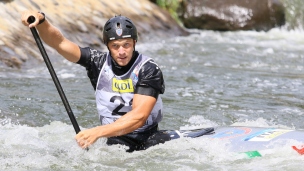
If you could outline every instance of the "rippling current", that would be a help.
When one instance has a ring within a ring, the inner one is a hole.
[[[183,126],[191,125],[214,126],[241,125],[250,126],[304,129],[304,100],[304,67],[304,35],[302,31],[287,31],[283,29],[274,29],[268,32],[243,31],[235,32],[221,32],[193,30],[194,34],[187,37],[182,37],[143,43],[139,42],[137,49],[142,53],[154,58],[159,65],[163,72],[166,84],[166,91],[162,96],[164,103],[164,118],[160,125],[160,129],[178,129]],[[156,146],[144,151],[129,153],[124,152],[124,147],[118,146],[105,146],[105,139],[100,139],[87,151],[80,149],[74,139],[75,132],[46,67],[43,62],[29,69],[0,69],[0,92],[1,96],[0,111],[0,168],[4,170],[152,170],[291,170],[297,170],[302,167],[303,157],[287,149],[273,150],[263,157],[248,159],[227,150],[227,142],[211,142],[205,139],[190,139],[184,138]],[[53,65],[79,124],[83,130],[100,124],[96,110],[93,89],[89,82],[84,68],[66,61],[58,55]]]

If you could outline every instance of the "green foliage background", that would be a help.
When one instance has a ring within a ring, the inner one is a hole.
[[[182,24],[182,21],[181,23],[178,13],[179,9],[180,11],[181,5],[185,0],[150,0],[155,3],[162,8],[168,11],[175,20],[180,24]]]

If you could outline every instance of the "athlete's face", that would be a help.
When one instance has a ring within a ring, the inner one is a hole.
[[[132,57],[134,49],[135,41],[131,38],[126,38],[128,39],[123,39],[113,40],[108,43],[108,47],[111,53],[112,58],[115,60],[118,65],[122,66],[126,66],[130,61]]]

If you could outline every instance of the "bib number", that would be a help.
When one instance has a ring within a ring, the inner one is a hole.
[[[117,99],[118,100],[120,104],[113,110],[112,115],[119,115],[121,116],[127,113],[128,112],[120,112],[121,109],[125,106],[126,106],[126,103],[121,96],[113,96],[110,100],[110,102],[114,103]],[[128,104],[130,106],[132,106],[133,99],[132,98]]]

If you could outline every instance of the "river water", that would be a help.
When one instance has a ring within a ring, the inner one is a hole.
[[[136,49],[145,54],[154,58],[162,70],[166,81],[166,92],[162,95],[164,103],[164,118],[160,125],[160,129],[178,129],[183,126],[191,125],[212,126],[240,125],[283,128],[304,129],[304,111],[303,107],[304,89],[303,61],[304,57],[304,35],[302,31],[288,31],[284,29],[274,29],[268,32],[243,31],[235,32],[221,32],[192,30],[193,34],[187,37],[179,37],[151,42],[139,43]],[[0,109],[0,168],[8,170],[154,170],[297,170],[302,167],[303,157],[287,148],[273,150],[264,157],[249,159],[228,151],[224,142],[210,143],[205,139],[191,139],[184,138],[156,146],[144,151],[129,153],[124,152],[124,147],[118,146],[109,147],[105,145],[105,139],[100,139],[87,151],[80,149],[74,139],[75,132],[44,63],[25,69],[0,69],[1,80],[0,85],[1,98]],[[53,65],[79,124],[83,130],[100,124],[96,112],[93,89],[90,84],[84,68],[68,62],[56,54]]]
[[[268,32],[242,31],[234,32],[220,32],[196,30],[189,36],[143,43],[139,41],[136,49],[156,60],[163,72],[166,83],[166,91],[162,96],[164,103],[164,118],[160,125],[160,129],[178,129],[184,126],[194,125],[207,126],[205,127],[235,125],[286,128],[304,130],[304,85],[303,65],[304,61],[304,35],[302,29],[295,29],[291,30],[283,29],[273,29]],[[105,139],[100,139],[87,151],[80,149],[74,140],[75,132],[46,67],[42,64],[19,69],[0,68],[0,92],[1,96],[0,111],[0,166],[1,170],[140,170],[258,170],[301,170],[304,157],[290,150],[290,146],[271,150],[264,156],[250,159],[238,154],[227,150],[227,142],[220,141],[211,143],[206,139],[190,139],[184,138],[162,144],[140,152],[126,153],[123,146],[105,146]],[[68,62],[57,55],[52,54],[51,60],[80,127],[84,129],[99,125],[99,121],[96,109],[93,89],[88,80],[85,69],[80,66]]]

